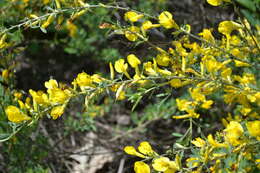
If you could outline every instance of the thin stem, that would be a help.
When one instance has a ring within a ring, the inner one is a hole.
[[[91,8],[99,8],[116,9],[125,11],[129,11],[130,10],[140,14],[142,14],[146,16],[151,18],[155,18],[155,17],[146,13],[138,12],[140,11],[133,10],[128,7],[124,7],[101,4],[101,3],[97,5],[87,5],[83,7],[77,7],[61,9],[55,9],[53,12],[45,14],[45,15],[37,17],[38,18],[29,19],[19,24],[11,26],[11,27],[4,30],[0,32],[0,36],[1,35],[10,31],[16,28],[19,28],[23,26],[37,21],[41,21],[52,15],[55,15],[63,13],[70,11],[72,12],[81,10]]]
[[[214,44],[211,43],[206,40],[195,35],[188,32],[183,29],[180,30],[187,35],[188,35],[193,38],[197,40],[201,41],[209,45],[210,46],[215,48],[221,51],[226,54],[230,55],[232,59],[234,59],[245,63],[252,64],[249,62],[236,57],[230,53],[226,51],[226,50],[219,47]]]

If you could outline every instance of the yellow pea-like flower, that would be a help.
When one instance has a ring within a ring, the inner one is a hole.
[[[220,5],[224,2],[231,2],[231,0],[207,0],[208,3],[213,6],[219,6]]]
[[[110,73],[110,78],[113,80],[115,76],[114,68],[111,62],[109,63]]]
[[[169,65],[171,61],[170,57],[168,57],[170,56],[165,53],[160,53],[162,54],[158,54],[156,57],[156,61],[159,65],[164,66],[169,66]]]
[[[240,29],[242,26],[241,24],[240,26],[240,24],[233,21],[222,21],[219,25],[218,27],[218,31],[224,35],[229,36],[230,36],[230,35],[232,31]]]
[[[195,89],[191,89],[189,90],[192,98],[196,101],[199,102],[199,101],[204,102],[206,101],[206,99],[205,95],[202,94],[200,90],[202,89],[198,88],[193,88]]]
[[[7,79],[9,76],[9,70],[5,69],[2,71],[2,77],[3,79]]]
[[[191,141],[191,143],[195,145],[196,147],[200,147],[200,148],[205,146],[206,144],[206,142],[202,139],[200,137],[196,138],[196,139]]]
[[[139,28],[135,26],[132,26],[130,27],[126,30],[124,34],[126,38],[130,41],[136,41],[138,39],[138,35],[140,32],[140,28]]]
[[[186,163],[187,167],[195,167],[199,166],[199,158],[191,157],[187,159],[186,158]]]
[[[54,120],[61,116],[64,112],[64,106],[55,106],[57,107],[53,107],[50,114]]]
[[[24,121],[30,120],[32,118],[28,116],[24,113],[20,111],[20,109],[15,106],[8,106],[5,110],[5,112],[7,116],[9,121],[16,123],[20,123]]]
[[[142,141],[138,147],[138,149],[142,154],[146,155],[151,156],[157,153],[155,152],[154,152],[151,146],[147,141],[143,141],[143,143]]]
[[[165,157],[159,157],[161,158],[154,159],[152,166],[156,171],[164,172],[169,173],[167,172],[171,173],[175,173],[178,169],[179,171],[179,168],[175,161],[171,161],[169,158]]]
[[[37,92],[31,89],[30,88],[29,92],[31,96],[32,96],[34,100],[37,104],[41,104],[44,105],[48,103],[48,98],[47,94],[42,91],[37,91]]]
[[[240,123],[239,123],[235,121],[231,121],[227,126],[225,130],[224,129],[225,135],[225,140],[231,144],[231,145],[236,146],[242,143],[242,142],[239,138],[243,135],[244,131],[243,128]]]
[[[250,64],[237,60],[234,60],[236,68],[237,67],[250,67]]]
[[[169,82],[172,87],[177,88],[182,87],[183,86],[181,80],[179,79],[173,79]]]
[[[248,130],[250,135],[257,138],[257,140],[260,140],[260,120],[255,120],[257,121],[250,121],[246,123],[246,126]]]
[[[7,37],[7,34],[3,34],[0,38],[0,49],[5,48],[7,45],[6,41]]]
[[[77,77],[74,82],[79,86],[82,87],[88,87],[86,86],[90,87],[94,87],[92,78],[91,77],[91,76],[84,72],[80,73],[77,75]]]
[[[75,37],[77,32],[77,26],[74,24],[69,20],[67,20],[67,26],[66,24],[68,31],[69,29],[69,36],[71,37]]]
[[[144,63],[144,67],[145,71],[148,75],[156,76],[157,74],[157,73],[153,66],[152,62],[149,61],[149,62]]]
[[[123,73],[128,79],[132,79],[131,78],[127,71],[128,66],[127,62],[126,64],[124,59],[120,59],[116,61],[115,64],[115,70],[119,73]]]
[[[134,168],[135,173],[150,173],[150,169],[149,165],[148,165],[145,163],[141,161],[137,161],[136,163],[135,161]]]
[[[211,43],[214,43],[215,41],[215,39],[212,34],[210,29],[203,29],[203,31],[201,33],[197,34],[203,37],[203,39],[204,39]]]
[[[127,11],[124,15],[125,22],[126,21],[136,22],[143,17],[143,14],[137,14],[136,12],[130,11],[128,13]]]
[[[212,104],[214,103],[212,100],[208,100],[204,102],[202,102],[204,103],[200,106],[205,109],[210,109]]]
[[[142,29],[145,31],[153,28],[160,27],[160,24],[154,24],[150,21],[148,20],[142,23]]]
[[[61,4],[59,0],[55,0],[55,2],[57,9],[60,9],[61,8]]]
[[[23,95],[21,92],[15,91],[14,94],[13,94],[16,99],[21,99],[21,98]]]
[[[167,29],[176,28],[174,29],[179,29],[179,27],[175,22],[173,19],[173,17],[171,13],[167,11],[165,11],[161,13],[158,18],[159,19],[159,23],[164,27]]]
[[[218,148],[227,147],[228,145],[224,143],[220,143],[214,140],[213,136],[211,135],[213,134],[209,134],[207,138],[208,141],[211,146]]]
[[[70,95],[71,94],[69,90],[63,90],[59,88],[55,88],[57,89],[47,90],[47,91],[49,94],[49,99],[52,105],[53,104],[62,104],[67,100],[69,99]]]
[[[134,68],[138,67],[139,64],[141,64],[141,61],[133,54],[131,54],[127,56],[127,60],[131,67]]]
[[[127,154],[132,155],[143,158],[146,158],[144,155],[136,151],[136,149],[132,146],[126,146],[124,149],[124,150]]]
[[[47,20],[41,25],[42,26],[40,27],[45,29],[46,28],[54,21],[55,17],[53,14],[51,15],[47,18]]]
[[[45,86],[47,89],[51,89],[58,88],[58,84],[56,80],[52,79],[48,80],[50,81],[45,82]]]
[[[123,73],[127,71],[128,66],[127,62],[126,64],[124,59],[120,59],[116,61],[114,66],[116,71],[119,73]]]
[[[49,0],[41,0],[43,1],[43,5],[44,3],[45,5],[49,3],[51,1]]]
[[[121,84],[117,90],[116,95],[116,100],[124,100],[125,98],[125,94],[124,89],[125,85],[123,83],[122,86]]]

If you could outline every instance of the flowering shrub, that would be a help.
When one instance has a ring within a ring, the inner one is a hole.
[[[185,134],[174,145],[174,149],[162,154],[155,152],[147,141],[141,142],[137,150],[132,146],[127,146],[123,149],[127,154],[139,157],[141,161],[134,162],[134,172],[139,173],[151,173],[151,167],[154,171],[167,173],[182,172],[253,172],[259,169],[260,130],[259,111],[260,99],[259,84],[257,80],[258,63],[260,52],[259,42],[260,36],[260,30],[259,25],[251,25],[246,19],[241,18],[237,21],[223,21],[219,23],[217,30],[206,28],[197,34],[192,34],[192,25],[180,25],[175,22],[172,12],[164,11],[157,16],[151,15],[123,7],[103,4],[92,5],[80,0],[70,2],[61,0],[50,1],[44,0],[38,6],[43,6],[53,3],[55,8],[51,9],[46,13],[32,14],[21,23],[1,30],[0,35],[0,48],[4,59],[15,55],[15,50],[10,54],[11,49],[19,43],[14,37],[13,31],[29,27],[34,28],[39,28],[42,32],[46,33],[51,25],[66,25],[69,37],[74,37],[77,32],[77,25],[72,23],[93,8],[115,9],[124,11],[125,26],[118,23],[105,23],[99,27],[103,29],[109,29],[115,34],[121,35],[131,42],[138,44],[147,44],[156,52],[154,56],[144,59],[135,54],[130,54],[125,58],[120,58],[114,63],[110,62],[107,67],[110,71],[110,77],[106,77],[99,74],[92,75],[82,72],[69,84],[60,83],[54,79],[44,82],[45,91],[35,91],[31,89],[26,94],[17,92],[13,89],[13,66],[2,70],[1,82],[7,85],[8,91],[12,93],[11,103],[3,103],[6,117],[13,131],[1,138],[1,142],[9,140],[25,127],[29,127],[36,123],[42,118],[46,116],[55,120],[62,116],[72,100],[83,95],[85,99],[84,104],[87,112],[90,105],[95,105],[97,98],[108,92],[117,101],[128,99],[134,103],[132,110],[134,110],[142,98],[149,93],[156,91],[164,94],[165,98],[172,96],[172,90],[185,90],[184,94],[175,99],[177,110],[170,117],[174,119],[182,119],[191,123]],[[225,115],[215,115],[216,120],[222,123],[223,127],[213,134],[204,135],[205,131],[195,135],[193,125],[200,126],[195,120],[203,119],[207,116],[214,116],[207,112],[214,108],[218,108],[219,99],[229,108],[222,111]],[[162,32],[168,31],[170,42],[165,46],[160,46],[151,42],[149,37],[151,32],[156,29]],[[234,1],[229,0],[221,1],[208,0],[209,4],[216,6]],[[31,2],[24,0],[17,4],[20,9],[25,9]],[[216,37],[213,31],[218,31],[220,36]]]

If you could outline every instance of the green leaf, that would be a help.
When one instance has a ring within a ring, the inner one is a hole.
[[[236,0],[239,4],[248,9],[254,12],[256,12],[256,3],[255,5],[254,0]]]
[[[70,54],[76,54],[77,53],[77,49],[75,49],[70,47],[66,47],[65,49],[64,47],[64,51]]]
[[[175,132],[171,134],[174,136],[177,137],[182,137],[183,135],[184,134],[176,133]]]

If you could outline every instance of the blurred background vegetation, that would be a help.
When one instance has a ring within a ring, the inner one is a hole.
[[[174,141],[181,138],[188,123],[168,118],[176,111],[174,97],[180,96],[185,89],[180,89],[176,91],[165,91],[165,95],[160,95],[158,90],[145,96],[136,108],[136,112],[130,112],[133,105],[130,101],[116,102],[105,95],[97,100],[98,104],[90,107],[85,113],[79,103],[85,98],[79,98],[70,104],[70,108],[59,120],[51,121],[46,118],[40,121],[37,126],[24,130],[9,141],[4,143],[0,143],[0,172],[6,173],[61,172],[75,172],[75,165],[83,163],[79,158],[83,155],[87,156],[85,166],[96,167],[95,173],[110,172],[117,172],[120,160],[126,161],[125,172],[131,172],[130,166],[135,161],[125,157],[121,149],[127,144],[134,144],[140,140],[149,140],[156,150],[169,149]],[[51,77],[68,84],[79,73],[84,71],[90,74],[97,73],[109,75],[108,62],[112,62],[129,54],[133,53],[144,59],[155,54],[146,44],[133,44],[122,36],[114,34],[107,29],[100,29],[100,24],[120,22],[124,26],[123,11],[102,9],[100,8],[91,10],[73,22],[77,28],[75,35],[71,36],[65,24],[51,26],[46,34],[37,29],[22,29],[13,33],[18,44],[14,48],[18,53],[8,58],[8,52],[1,52],[0,68],[13,70],[15,78],[11,84],[22,91],[45,89],[43,83]],[[172,12],[177,23],[192,25],[192,33],[198,33],[204,28],[215,28],[220,21],[237,19],[233,8],[227,6],[223,8],[215,8],[209,5],[203,0],[185,0],[181,1],[175,0],[124,0],[120,1],[106,0],[101,3],[118,5],[134,9],[154,15],[166,10]],[[16,0],[10,1],[0,1],[0,26],[9,27],[19,23],[30,14],[37,12],[39,16],[46,11],[46,6],[36,1],[29,1],[26,7],[23,1]],[[0,100],[1,104],[0,111],[0,132],[9,131],[4,123],[4,106],[10,104],[13,92],[8,90],[1,83],[0,88]],[[153,43],[160,45],[167,44],[170,40],[165,34],[154,29],[150,36]],[[100,151],[104,150],[103,155],[108,155],[113,159],[103,158],[104,162],[93,165],[91,156],[102,155],[93,148],[101,147]],[[209,125],[215,118],[196,120],[205,126],[195,129],[208,128],[208,132],[212,131],[217,128],[220,124]],[[241,14],[250,16],[251,11],[255,11],[254,7],[245,5],[242,0],[238,4],[244,9]],[[222,114],[221,110],[213,109],[209,113],[218,116]],[[88,4],[96,4],[101,1],[89,0]],[[146,131],[147,126],[152,130]],[[150,94],[157,96],[151,98]],[[55,4],[50,3],[51,8]],[[90,146],[86,147],[90,142]],[[158,102],[163,97],[162,101]]]

